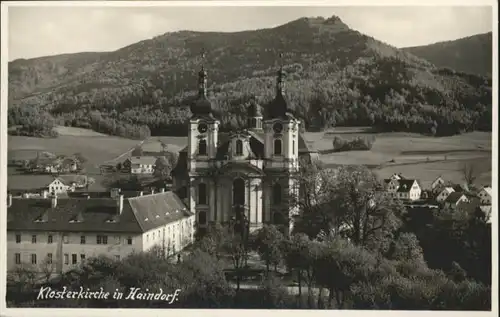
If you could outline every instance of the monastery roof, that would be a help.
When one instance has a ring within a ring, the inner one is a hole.
[[[192,215],[174,192],[167,192],[125,199],[124,198],[122,214],[118,213],[117,200],[109,198],[58,198],[56,208],[51,208],[51,199],[13,199],[11,207],[7,209],[7,231],[30,231],[105,232],[142,233]]]

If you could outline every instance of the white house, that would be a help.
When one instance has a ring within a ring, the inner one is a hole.
[[[485,187],[484,186],[478,194],[478,198],[480,199],[481,205],[491,205],[492,203],[492,188],[488,186]]]
[[[118,259],[125,257],[132,252],[146,251],[156,245],[162,248],[166,254],[174,254],[193,242],[195,217],[172,191],[123,199],[123,195],[116,198],[64,199],[54,197],[47,199],[18,199],[8,196],[7,211],[7,268],[10,272],[20,265],[41,273],[49,272],[55,274],[69,270],[92,256],[105,255]]]
[[[417,200],[421,198],[422,190],[418,180],[412,179],[405,179],[401,177],[401,175],[394,174],[390,179],[385,179],[386,187],[386,191],[392,196],[404,200],[413,200],[411,201]]]
[[[135,157],[131,157],[130,160],[130,170],[131,174],[152,174],[154,171],[154,167],[157,160],[157,158],[153,156],[137,156]]]
[[[66,181],[61,178],[54,178],[54,179],[48,186],[48,190],[50,194],[55,195],[56,195],[70,191],[74,191],[75,190],[75,186],[76,185],[67,183]]]
[[[446,200],[449,195],[456,191],[451,187],[444,187],[441,192],[437,195],[436,200],[438,202],[442,202]]]

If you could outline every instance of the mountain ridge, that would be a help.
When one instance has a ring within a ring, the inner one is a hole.
[[[426,133],[437,129],[439,133],[455,133],[485,125],[482,112],[491,107],[491,79],[440,68],[426,60],[351,29],[336,16],[329,18],[301,18],[273,28],[228,33],[184,31],[170,32],[132,44],[111,52],[68,55],[15,64],[9,63],[9,108],[36,108],[30,111],[44,111],[59,124],[100,129],[103,125],[95,122],[105,121],[108,130],[125,123],[155,134],[170,133],[184,125],[189,115],[186,109],[196,92],[197,73],[201,64],[200,52],[206,51],[204,62],[209,74],[210,99],[219,113],[224,114],[222,120],[224,128],[240,126],[246,122],[245,109],[250,99],[255,99],[264,106],[273,98],[275,73],[280,62],[287,71],[287,94],[306,126],[359,125],[376,125],[389,130],[388,119],[402,121],[400,128],[395,123],[393,128],[416,130]],[[9,125],[19,124],[24,110],[11,110]],[[447,123],[450,112],[456,113],[460,124]],[[397,114],[411,112],[414,118],[410,120]],[[123,131],[105,131],[111,134],[123,134]],[[278,53],[283,53],[282,62],[278,61]],[[431,105],[433,110],[419,106]]]
[[[492,32],[487,32],[464,37],[454,40],[442,41],[426,45],[407,47],[401,49],[412,54],[423,58],[440,67],[445,67],[469,73],[491,76],[492,72]]]

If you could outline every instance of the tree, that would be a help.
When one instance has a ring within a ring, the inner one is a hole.
[[[464,163],[461,170],[463,179],[468,187],[468,188],[472,188],[474,185],[474,183],[477,178],[477,174],[473,164],[470,164]]]
[[[74,153],[73,156],[77,161],[80,168],[81,168],[82,165],[86,162],[87,162],[87,160],[81,153],[77,152],[78,153]]]
[[[139,145],[138,145],[132,150],[131,155],[134,156],[143,156],[143,150],[141,146]]]
[[[264,225],[263,228],[258,231],[255,240],[255,246],[262,260],[264,260],[266,264],[266,268],[267,272],[269,272],[271,264],[275,265],[275,270],[276,272],[276,267],[280,262],[282,258],[282,245],[284,241],[284,237],[282,233],[273,225]]]
[[[167,159],[166,157],[162,156],[158,157],[155,163],[153,174],[156,177],[161,179],[165,179],[170,177],[170,174],[173,167]]]
[[[50,258],[47,256],[46,256],[40,265],[40,270],[42,273],[46,280],[46,282],[49,282],[55,270],[55,266],[52,261],[52,258]]]

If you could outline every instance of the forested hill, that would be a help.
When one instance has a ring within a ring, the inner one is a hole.
[[[491,76],[492,72],[492,32],[480,34],[451,41],[440,42],[428,45],[404,48],[403,50],[425,59],[441,67],[446,67],[469,73]]]
[[[9,125],[23,125],[20,134],[44,135],[54,123],[92,128],[100,132],[138,138],[149,134],[158,135],[186,133],[185,125],[190,101],[195,94],[201,51],[206,50],[205,66],[209,73],[210,98],[220,114],[224,129],[244,124],[247,105],[253,97],[264,107],[274,95],[275,76],[279,53],[284,52],[283,62],[287,73],[286,91],[295,111],[304,120],[306,128],[348,125],[372,125],[387,130],[411,131],[447,135],[475,129],[491,130],[491,78],[457,72],[450,69],[439,69],[427,61],[383,43],[349,28],[338,17],[328,18],[302,18],[275,28],[231,33],[181,31],[166,34],[128,46],[113,52],[70,54],[9,62]]]

